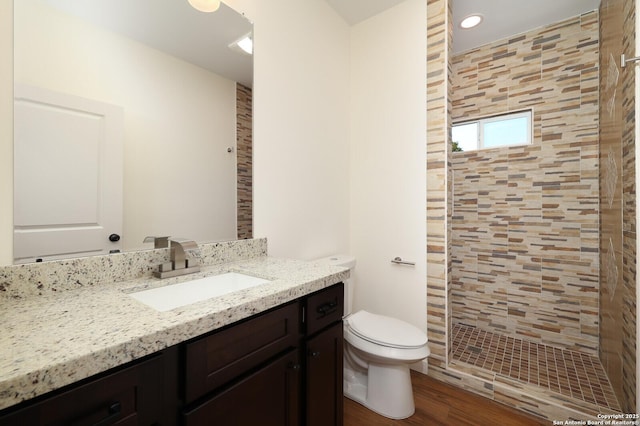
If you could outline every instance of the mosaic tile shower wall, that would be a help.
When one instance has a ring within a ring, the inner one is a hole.
[[[447,197],[449,152],[446,141],[448,140],[448,120],[450,112],[448,79],[450,75],[448,47],[451,35],[450,22],[450,12],[447,0],[428,0],[427,7],[427,191],[427,308],[428,336],[431,353],[428,365],[446,368],[447,363],[448,333],[449,328],[447,294],[449,290],[448,282],[449,262],[448,256],[449,242],[447,214],[449,210]]]
[[[236,131],[237,148],[237,239],[248,239],[252,238],[252,138],[252,89],[240,84],[236,84],[236,93],[237,129]]]
[[[598,127],[599,36],[597,10],[472,50],[452,58],[452,122],[526,109],[533,109],[533,141],[532,145],[457,153],[452,154],[453,186],[451,298],[452,321],[511,336],[597,355],[598,347],[599,234]]]
[[[635,56],[635,2],[619,0],[602,0],[600,10],[600,37],[601,41],[600,58],[602,73],[600,85],[601,108],[600,115],[600,155],[601,159],[600,182],[601,229],[600,244],[601,257],[600,320],[600,358],[620,402],[624,412],[635,412],[636,350],[635,288],[636,260],[635,157],[635,100],[634,65],[622,68],[618,62],[622,53],[629,57]]]

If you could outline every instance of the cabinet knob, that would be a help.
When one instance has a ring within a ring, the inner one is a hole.
[[[319,352],[321,351],[311,351],[310,349],[309,354],[310,356],[316,358],[314,357],[319,357],[321,353]]]
[[[316,312],[322,317],[327,315],[336,311],[338,305],[337,301],[331,301],[321,305],[316,308]]]
[[[289,368],[296,371],[301,369],[301,365],[296,363],[291,363],[288,365],[288,369]]]
[[[116,401],[108,406],[107,411],[107,416],[102,419],[93,425],[95,426],[104,426],[114,424],[115,420],[121,416],[122,407],[120,402]]]

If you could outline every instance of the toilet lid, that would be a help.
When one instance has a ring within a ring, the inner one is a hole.
[[[370,313],[366,311],[360,311],[348,317],[349,327],[353,333],[364,339],[384,346],[402,348],[415,348],[423,346],[427,343],[427,336],[420,330],[414,326],[398,319]]]

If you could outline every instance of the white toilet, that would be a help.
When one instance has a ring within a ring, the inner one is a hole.
[[[403,419],[411,416],[415,410],[409,365],[422,360],[430,355],[427,336],[418,328],[401,320],[368,312],[364,309],[351,314],[352,302],[352,280],[346,280],[345,284],[344,351],[344,395],[377,413],[392,419]],[[321,260],[351,269],[355,266],[355,258],[348,256],[336,255]]]

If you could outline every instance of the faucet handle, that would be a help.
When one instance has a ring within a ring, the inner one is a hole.
[[[176,245],[180,246],[183,250],[187,251],[196,250],[198,249],[198,245],[195,241],[184,238],[170,238],[169,242],[170,241],[172,245]],[[170,237],[165,237],[168,238]]]
[[[182,238],[171,238],[170,241],[171,245],[170,256],[175,269],[181,269],[190,267],[190,263],[186,253],[199,251],[199,248],[196,242],[188,239]],[[196,268],[197,262],[196,265],[191,265]]]
[[[145,243],[149,243],[153,242],[154,243],[154,247],[155,249],[162,248],[168,248],[169,246],[169,236],[164,236],[160,237],[154,236],[148,236],[142,241]]]
[[[153,275],[159,278],[176,277],[174,276],[183,275],[200,271],[197,260],[200,255],[200,250],[197,243],[194,241],[182,238],[158,237],[152,236],[145,238],[145,242],[165,243],[170,247],[169,254],[170,262],[160,264],[158,270],[153,272]],[[187,257],[187,252],[192,252],[196,256],[191,263]]]

